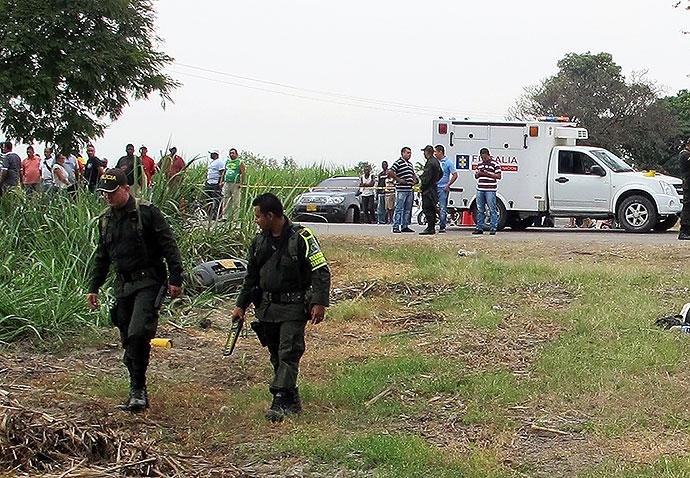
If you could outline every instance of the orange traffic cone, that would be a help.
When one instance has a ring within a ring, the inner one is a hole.
[[[462,220],[461,225],[464,226],[475,226],[475,223],[472,215],[470,211],[466,210],[462,212]]]

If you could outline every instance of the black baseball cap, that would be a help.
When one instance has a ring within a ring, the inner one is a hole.
[[[426,145],[421,151],[425,152],[429,151],[433,153],[434,151],[434,147],[430,145]]]
[[[97,191],[110,193],[116,191],[120,186],[124,186],[128,184],[126,175],[123,170],[116,168],[112,168],[107,170],[106,170],[100,179],[97,187]]]

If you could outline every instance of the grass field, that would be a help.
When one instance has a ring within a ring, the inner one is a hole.
[[[266,384],[271,375],[266,354],[252,335],[242,340],[230,361],[220,357],[230,303],[212,312],[192,311],[183,330],[163,324],[159,335],[174,338],[175,348],[154,350],[150,375],[152,408],[144,417],[113,416],[112,406],[127,390],[114,333],[105,329],[100,336],[87,335],[67,347],[39,354],[19,344],[9,348],[0,361],[0,386],[40,410],[69,409],[88,419],[153,439],[165,452],[205,456],[210,462],[232,464],[248,476],[513,477],[528,476],[625,477],[690,477],[690,412],[687,405],[690,337],[655,329],[653,319],[676,312],[688,298],[690,275],[685,267],[690,251],[677,247],[654,248],[487,242],[472,238],[420,243],[329,238],[322,242],[334,275],[333,304],[323,325],[309,329],[301,377],[304,415],[273,427],[262,419],[269,402]],[[458,257],[458,248],[480,251],[476,256]],[[212,322],[205,330],[196,325],[202,317]]]

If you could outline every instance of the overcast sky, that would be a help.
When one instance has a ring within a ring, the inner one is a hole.
[[[175,102],[162,111],[159,98],[133,104],[97,143],[98,153],[110,159],[120,157],[126,143],[145,144],[157,154],[170,140],[186,157],[205,153],[210,149],[235,147],[278,158],[291,155],[301,164],[316,162],[339,164],[396,159],[403,144],[418,149],[431,141],[431,120],[439,115],[483,119],[501,119],[526,87],[556,72],[556,62],[569,52],[610,52],[626,74],[643,69],[671,95],[688,86],[690,36],[681,33],[690,28],[690,14],[673,7],[675,0],[582,0],[567,2],[548,0],[419,1],[363,0],[338,1],[300,0],[227,1],[215,0],[166,0],[155,2],[158,13],[158,34],[163,40],[162,48],[177,61],[168,71],[184,85],[172,93]]]

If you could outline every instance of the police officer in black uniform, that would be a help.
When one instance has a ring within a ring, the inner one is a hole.
[[[257,319],[252,325],[262,345],[268,348],[274,373],[269,389],[273,396],[273,401],[265,417],[272,422],[281,422],[286,415],[301,413],[302,408],[297,386],[299,362],[305,350],[305,327],[308,321],[317,324],[323,320],[326,308],[329,304],[330,272],[327,262],[313,233],[308,229],[290,222],[285,215],[280,201],[274,194],[264,193],[253,200],[255,220],[261,231],[254,239],[249,249],[247,274],[233,312],[233,317],[243,317],[248,306],[253,302]]]
[[[87,298],[88,306],[95,311],[99,306],[98,291],[105,282],[111,263],[117,272],[113,290],[117,301],[111,312],[111,319],[120,332],[121,342],[125,351],[123,361],[129,371],[130,381],[130,397],[121,408],[134,412],[143,410],[149,406],[146,390],[146,375],[150,354],[150,340],[155,337],[158,320],[158,309],[166,292],[173,298],[180,296],[183,270],[179,250],[170,228],[162,214],[154,205],[134,198],[131,194],[126,173],[120,169],[108,169],[101,178],[97,190],[102,193],[109,207],[99,218],[99,240],[92,268]]]

